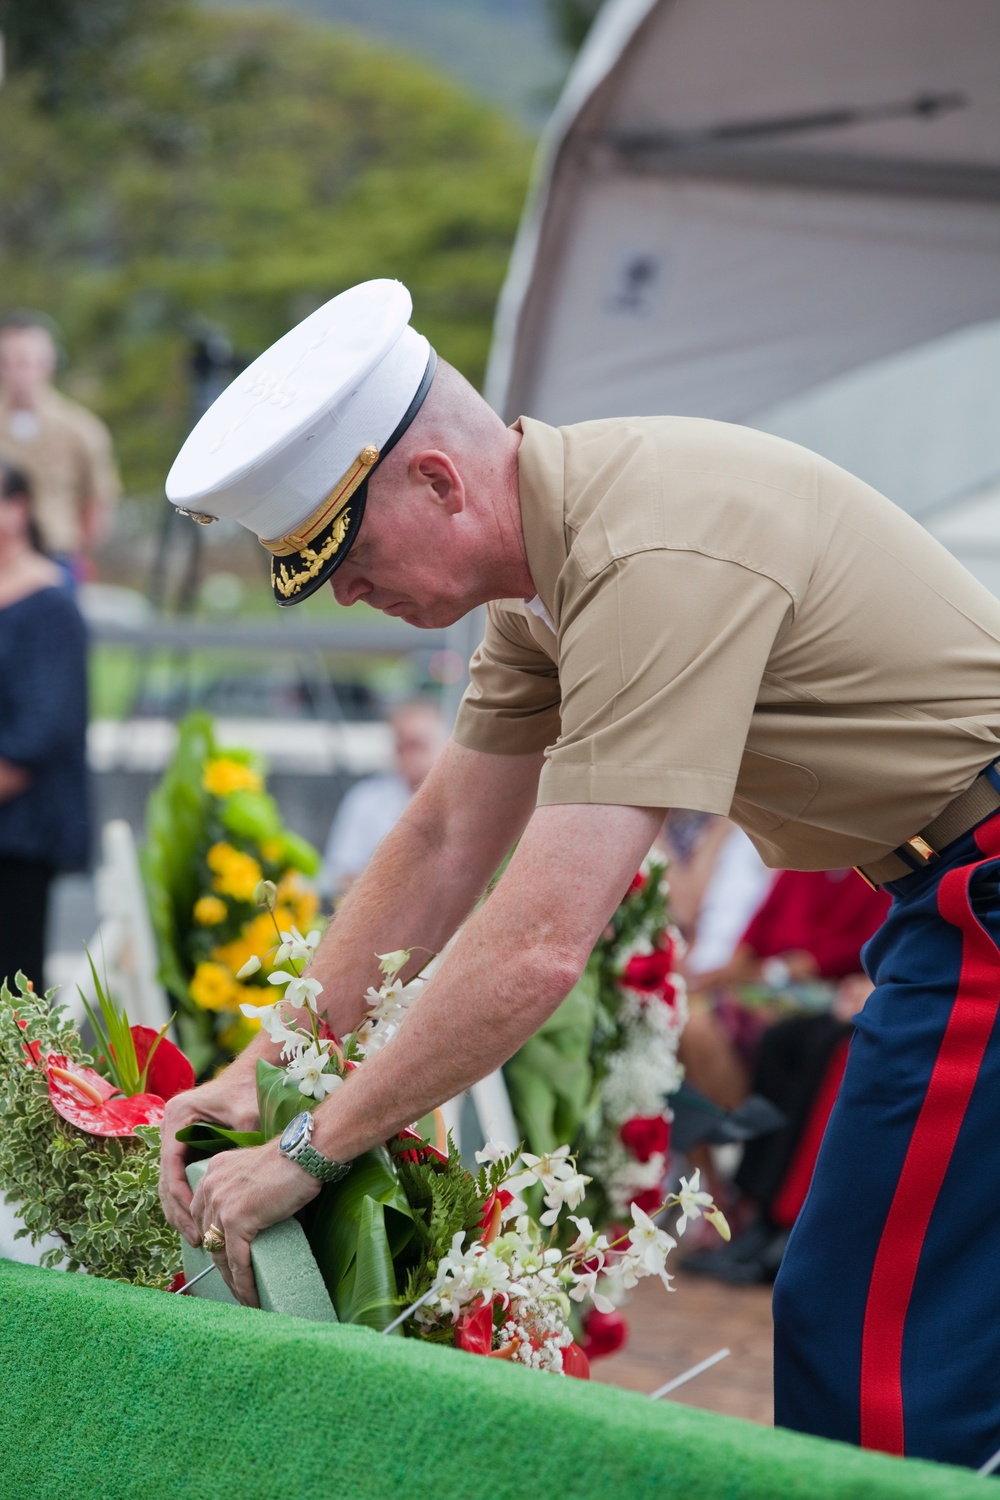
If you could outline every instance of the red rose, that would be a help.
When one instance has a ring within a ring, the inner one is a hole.
[[[648,1215],[653,1216],[663,1205],[663,1194],[658,1188],[649,1188],[634,1195],[631,1202]]]
[[[609,1356],[625,1346],[628,1338],[628,1325],[626,1320],[617,1310],[610,1313],[603,1313],[592,1307],[588,1310],[583,1319],[583,1335],[582,1350],[589,1360]]]
[[[647,954],[635,954],[630,958],[619,982],[626,987],[643,992],[661,991],[667,983],[672,970],[673,956],[672,951],[659,949]]]
[[[623,1124],[620,1129],[620,1137],[625,1147],[639,1161],[646,1164],[655,1153],[665,1154],[668,1150],[670,1138],[670,1124],[664,1116],[654,1117],[634,1117]]]

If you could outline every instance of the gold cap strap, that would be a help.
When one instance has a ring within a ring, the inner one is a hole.
[[[260,539],[262,545],[277,558],[304,552],[315,537],[331,523],[345,507],[357,489],[380,459],[379,449],[373,445],[366,445],[350,468],[304,523],[282,537],[272,540]]]

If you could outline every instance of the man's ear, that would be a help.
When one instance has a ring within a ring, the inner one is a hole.
[[[414,454],[410,461],[409,470],[411,481],[424,489],[428,498],[448,515],[457,515],[464,510],[466,503],[466,493],[462,477],[449,455],[441,450],[422,450]]]

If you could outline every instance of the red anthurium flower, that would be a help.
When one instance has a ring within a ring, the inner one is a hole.
[[[668,1150],[670,1138],[670,1124],[664,1116],[653,1117],[634,1117],[623,1124],[620,1129],[620,1137],[627,1150],[642,1163],[648,1162],[654,1154],[665,1154]]]
[[[634,1195],[631,1201],[648,1215],[654,1215],[663,1205],[663,1195],[659,1189],[650,1187]]]
[[[590,1360],[608,1356],[623,1348],[628,1338],[628,1325],[626,1320],[617,1310],[610,1313],[603,1313],[592,1307],[586,1314],[583,1320],[584,1334],[582,1352]],[[564,1369],[566,1361],[566,1351],[564,1351]]]
[[[577,1343],[573,1342],[562,1351],[563,1365],[563,1372],[567,1376],[586,1380],[590,1380],[590,1364],[586,1353]]]
[[[474,1309],[463,1314],[456,1323],[455,1334],[455,1346],[470,1352],[481,1355],[490,1355],[492,1347],[493,1327],[493,1298]]]
[[[499,1232],[503,1212],[513,1200],[513,1195],[505,1189],[500,1188],[493,1191],[487,1199],[478,1225],[482,1229],[481,1242],[487,1246],[494,1240]]]
[[[146,1081],[148,1091],[166,1101],[183,1091],[195,1087],[195,1076],[191,1063],[177,1046],[164,1036],[160,1040],[152,1059]],[[134,1043],[138,1069],[141,1073],[158,1032],[148,1027],[133,1024],[130,1028]]]
[[[164,1102],[160,1096],[148,1093],[127,1097],[116,1094],[113,1084],[91,1069],[79,1066],[64,1056],[50,1053],[44,1060],[50,1099],[57,1113],[69,1123],[89,1134],[105,1137],[127,1137],[137,1125],[158,1125],[163,1118]]]

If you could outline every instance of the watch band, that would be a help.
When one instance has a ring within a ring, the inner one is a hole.
[[[350,1171],[351,1163],[340,1163],[327,1158],[309,1144],[302,1144],[293,1155],[288,1153],[290,1159],[314,1177],[325,1183],[332,1183],[340,1180]]]

